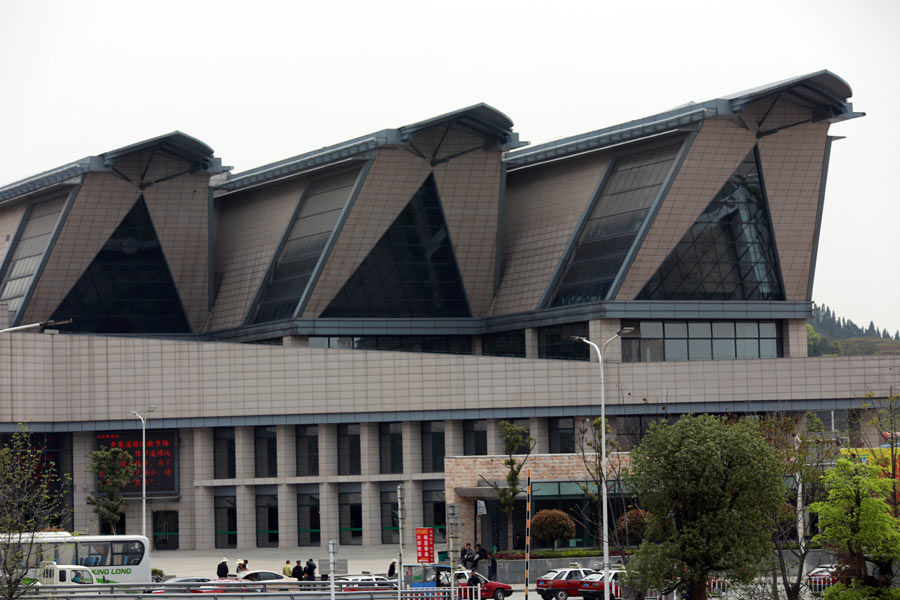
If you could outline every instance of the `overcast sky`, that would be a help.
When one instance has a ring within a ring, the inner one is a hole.
[[[224,162],[240,171],[385,128],[407,124],[482,101],[509,115],[523,140],[539,143],[651,115],[690,101],[701,101],[826,68],[845,79],[852,86],[854,107],[868,116],[832,126],[830,133],[847,137],[833,145],[813,298],[864,326],[871,320],[893,332],[900,329],[900,201],[892,179],[900,166],[900,2],[889,1],[621,2],[466,2],[265,2],[0,0],[0,185],[61,165],[178,129],[211,145]]]

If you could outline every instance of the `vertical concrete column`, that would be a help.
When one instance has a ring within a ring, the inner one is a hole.
[[[380,474],[379,431],[379,427],[378,423],[360,423],[360,466],[362,476]]]
[[[213,428],[197,428],[195,429],[183,429],[179,430],[180,436],[192,445],[193,480],[212,480],[214,477],[214,461]],[[194,486],[194,481],[186,481],[182,470],[182,485]],[[187,439],[193,432],[193,441]]]
[[[380,515],[380,491],[378,482],[366,481],[361,483],[361,500],[362,506],[363,532],[362,541],[364,546],[381,544],[381,529],[382,525]]]
[[[198,550],[212,550],[215,545],[215,532],[214,489],[210,487],[196,486],[193,491],[195,509],[192,523],[190,525],[193,532],[193,549]],[[185,539],[185,532],[189,524],[185,523],[184,515],[180,515],[179,522],[180,549],[184,548],[181,544]]]
[[[237,480],[247,479],[251,479],[255,477],[255,459],[254,436],[254,428],[250,426],[235,427],[235,471]]]
[[[95,491],[94,477],[86,470],[89,462],[88,453],[94,449],[93,438],[93,432],[72,432],[72,442],[73,498],[73,511],[72,520],[74,529],[92,534],[99,534],[99,521],[91,506],[87,505],[87,495]]]
[[[199,512],[195,494],[191,493],[197,480],[198,470],[205,469],[210,473],[210,479],[213,471],[212,462],[212,430],[208,428],[199,428],[193,429],[183,428],[178,431],[179,447],[193,447],[194,461],[180,461],[179,482],[181,497],[177,503],[167,500],[158,500],[151,504],[148,498],[147,511],[147,521],[148,535],[152,543],[153,513],[158,510],[173,510],[178,513],[179,539],[179,549],[188,550],[195,550],[195,527],[204,519],[204,514]],[[197,460],[198,447],[206,451],[205,460]],[[206,514],[212,514],[212,505],[210,505]]]
[[[487,419],[486,424],[486,430],[487,452],[488,455],[504,455],[504,450],[502,440],[500,434],[499,419]]]
[[[318,433],[319,459],[319,472],[321,476],[336,476],[338,471],[337,425],[333,424],[320,424],[317,429]]]
[[[421,425],[419,421],[404,421],[402,425],[403,444],[403,472],[407,474],[422,473],[421,448]]]
[[[296,476],[296,442],[295,429],[293,425],[277,425],[276,430],[277,472],[278,478],[292,477]]]
[[[536,444],[531,454],[546,454],[550,453],[549,444],[548,429],[547,418],[541,417],[531,417],[529,420],[529,434]]]
[[[472,355],[483,355],[483,351],[482,338],[480,335],[471,335],[471,341]]]
[[[808,357],[808,348],[806,326],[806,321],[801,319],[784,320],[784,329],[782,333],[783,339],[783,352],[785,357]]]
[[[617,319],[603,319],[589,321],[589,339],[602,348],[604,342],[617,333],[621,328],[621,321]],[[604,360],[608,362],[620,362],[622,357],[621,348],[621,338],[617,338],[608,345],[604,354]],[[598,362],[598,358],[595,351],[591,348],[591,362]]]
[[[319,490],[320,522],[321,536],[321,543],[323,548],[327,548],[327,544],[329,540],[339,540],[339,508],[338,483],[320,483]]]
[[[525,331],[525,344],[526,358],[530,358],[535,359],[539,357],[538,334],[537,329],[531,328],[527,328]]]
[[[279,548],[295,548],[298,544],[297,501],[296,486],[289,484],[278,484],[278,512]]]
[[[405,499],[404,506],[403,540],[404,546],[411,546],[409,552],[412,552],[413,559],[415,555],[415,528],[424,526],[424,518],[422,496],[422,482],[419,480],[408,480],[403,482]],[[407,551],[405,548],[404,554],[405,556]]]
[[[462,456],[464,453],[464,441],[463,420],[447,420],[444,422],[445,448],[445,456]]]
[[[237,533],[237,549],[256,548],[256,533],[257,529],[256,518],[256,511],[255,486],[251,485],[237,485],[236,491]]]

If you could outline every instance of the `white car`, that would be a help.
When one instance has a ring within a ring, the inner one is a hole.
[[[334,581],[342,590],[353,591],[367,591],[389,589],[396,589],[396,581],[381,575],[363,574],[361,575],[355,575],[337,576]]]
[[[266,570],[249,570],[237,573],[237,578],[250,581],[264,583],[282,581],[295,581],[297,580],[277,572]]]

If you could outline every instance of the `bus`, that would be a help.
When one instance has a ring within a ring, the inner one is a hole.
[[[89,569],[97,583],[150,583],[152,578],[149,540],[145,536],[135,535],[74,535],[68,532],[38,532],[33,535],[34,550],[28,560],[26,579],[34,581],[39,578],[40,562],[51,561],[59,565],[74,565],[83,566]],[[6,551],[5,545],[18,543],[26,544],[33,536],[24,533],[0,536],[0,552]]]

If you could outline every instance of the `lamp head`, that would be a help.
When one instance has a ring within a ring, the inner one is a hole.
[[[587,339],[581,336],[572,336],[569,338],[573,341],[582,341],[583,343]]]
[[[146,410],[147,413],[151,413],[156,411],[157,407],[156,405],[150,405],[152,406],[148,406]]]
[[[631,326],[627,326],[629,327],[624,327],[618,331],[618,335],[626,335],[634,332],[635,328]]]

